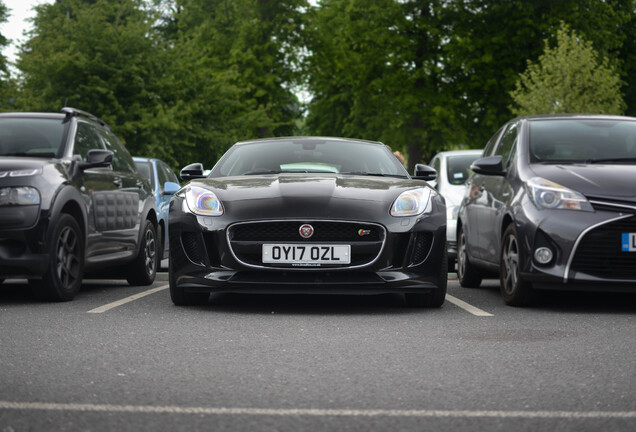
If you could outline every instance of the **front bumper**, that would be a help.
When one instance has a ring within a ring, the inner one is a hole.
[[[526,280],[532,282],[535,288],[545,289],[607,291],[636,291],[636,252],[621,252],[621,234],[627,232],[636,232],[636,215],[607,211],[583,212],[569,212],[560,210],[548,211],[539,211],[530,204],[523,207],[523,211],[517,213],[518,219],[514,222],[524,250],[522,268],[522,277]],[[533,257],[535,250],[540,247],[548,247],[553,251],[554,257],[549,264],[540,264]]]
[[[170,246],[171,282],[188,292],[281,293],[335,294],[408,293],[429,292],[445,285],[447,276],[446,231],[443,217],[426,218],[397,232],[387,229],[383,247],[376,258],[367,264],[351,268],[267,268],[238,260],[231,247],[226,232],[228,225],[221,224],[217,219],[208,227],[194,216],[186,213],[170,213]]]

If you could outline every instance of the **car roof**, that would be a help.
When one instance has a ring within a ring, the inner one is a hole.
[[[278,137],[264,138],[240,141],[233,145],[255,144],[253,143],[290,140],[303,142],[304,141],[346,141],[362,143],[373,145],[379,145],[384,146],[384,144],[378,141],[364,140],[362,139],[352,138],[330,137],[318,136],[287,136],[283,137]]]
[[[445,156],[443,157],[459,155],[476,154],[481,154],[483,151],[483,149],[466,149],[462,150],[451,150],[438,152],[435,156]]]
[[[531,121],[535,120],[560,119],[594,119],[615,120],[619,120],[636,121],[636,117],[622,116],[618,115],[600,114],[569,113],[563,113],[559,114],[549,114],[526,116],[521,116],[512,120],[527,120]]]

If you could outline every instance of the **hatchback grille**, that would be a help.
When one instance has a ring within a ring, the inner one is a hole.
[[[280,263],[272,264],[262,262],[262,243],[287,243],[328,245],[332,244],[347,244],[351,246],[351,264],[324,264],[319,268],[346,268],[364,266],[376,260],[382,250],[386,235],[385,229],[380,225],[364,223],[333,221],[300,221],[279,221],[236,224],[228,228],[228,240],[232,251],[239,261],[254,266],[273,268],[289,268],[293,265]],[[313,235],[309,238],[303,238],[300,234],[300,227],[305,224],[310,224],[313,228]]]
[[[592,230],[585,235],[577,248],[572,264],[572,270],[603,278],[614,279],[636,278],[636,252],[623,252],[621,246],[622,233],[636,233],[636,217],[631,217],[603,225]]]

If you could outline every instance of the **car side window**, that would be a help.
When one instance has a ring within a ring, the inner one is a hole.
[[[79,155],[85,163],[85,161],[89,150],[98,149],[104,150],[104,146],[95,128],[88,124],[83,122],[78,122],[76,135],[75,136],[73,153]]]
[[[435,157],[431,163],[431,167],[434,168],[437,172],[439,177],[441,168],[440,163],[440,159],[439,157]]]
[[[170,181],[179,184],[179,180],[174,172],[170,167],[165,164],[162,163],[163,170],[165,171],[167,177],[167,181]]]
[[[137,170],[136,166],[131,156],[122,144],[113,133],[105,129],[99,129],[100,134],[105,144],[107,150],[113,151],[113,168],[115,171],[126,172],[136,172]]]
[[[504,128],[502,127],[494,134],[488,142],[483,153],[483,157],[493,156],[494,151],[496,144],[498,140],[501,135]]]
[[[513,122],[508,128],[503,135],[499,144],[495,152],[495,155],[501,155],[503,159],[503,166],[506,167],[509,165],[518,134],[518,124]]]

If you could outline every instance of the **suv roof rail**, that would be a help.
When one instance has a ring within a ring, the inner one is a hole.
[[[97,122],[104,127],[110,129],[108,125],[103,121],[96,116],[90,113],[71,107],[63,107],[61,112],[65,113],[65,121],[72,117],[79,116],[85,117],[92,120]]]

